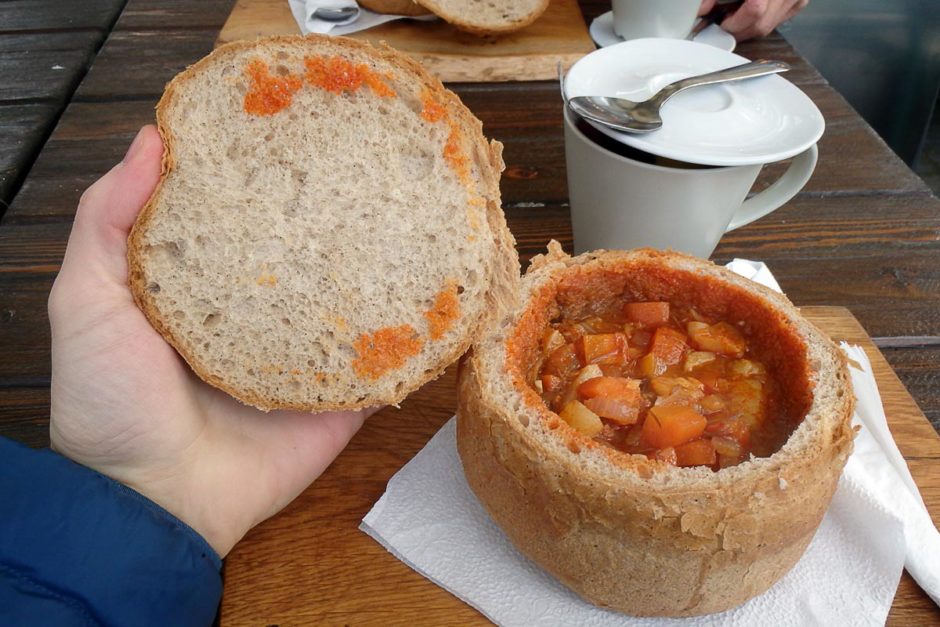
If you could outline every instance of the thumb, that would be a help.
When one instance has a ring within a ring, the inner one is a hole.
[[[160,178],[163,147],[161,139],[155,127],[149,124],[140,130],[121,163],[115,166],[84,193],[79,204],[62,267],[62,274],[80,273],[84,276],[122,285],[127,283],[127,236],[139,212],[152,194]]]

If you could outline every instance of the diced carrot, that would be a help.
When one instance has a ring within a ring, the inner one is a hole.
[[[680,445],[700,437],[708,424],[706,418],[689,407],[680,405],[662,405],[651,407],[643,424],[642,440],[648,446],[661,449],[666,447]]]
[[[668,327],[658,327],[654,333],[650,347],[650,352],[654,353],[657,358],[668,365],[673,365],[679,363],[682,359],[685,352],[688,348],[685,335],[680,332]]]
[[[698,439],[675,447],[675,451],[677,459],[676,465],[685,467],[702,465],[711,466],[716,462],[716,450],[714,445],[708,440],[702,439]]]
[[[641,398],[640,388],[640,384],[638,380],[620,377],[612,377],[602,376],[585,381],[578,386],[578,394],[583,398],[592,398],[602,396],[614,398],[623,398],[626,400]]]
[[[625,316],[630,320],[646,326],[656,326],[666,324],[669,320],[670,308],[668,302],[636,302],[625,304],[623,310]]]
[[[639,362],[640,372],[647,377],[654,377],[663,374],[669,366],[677,364],[681,361],[688,347],[685,341],[685,336],[680,332],[668,327],[659,327],[653,334],[648,353]]]
[[[621,424],[634,424],[637,420],[641,409],[646,405],[640,389],[640,381],[628,378],[603,376],[590,379],[578,385],[578,397],[584,400],[586,406],[603,418],[613,420]]]
[[[602,333],[582,336],[581,341],[585,363],[610,364],[624,363],[628,359],[626,355],[627,340],[623,333]]]

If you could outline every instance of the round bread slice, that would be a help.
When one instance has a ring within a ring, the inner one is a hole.
[[[459,29],[477,35],[498,35],[507,34],[521,29],[529,25],[542,15],[549,5],[549,0],[486,0],[469,2],[465,0],[415,0],[421,5]]]
[[[689,616],[725,611],[768,589],[796,563],[811,540],[827,508],[853,443],[850,421],[854,400],[843,353],[783,296],[707,262],[684,255],[646,250],[586,254],[570,259],[553,242],[549,255],[535,258],[524,280],[519,305],[476,342],[459,376],[458,449],[470,487],[518,549],[580,595],[595,604],[639,616]],[[646,300],[692,305],[704,317],[744,324],[750,343],[780,385],[790,419],[800,420],[780,450],[768,457],[750,459],[717,472],[705,467],[680,468],[640,455],[624,453],[575,431],[545,405],[530,382],[539,369],[543,331],[558,317],[584,318],[599,305]]]
[[[358,4],[362,7],[378,13],[394,15],[417,16],[426,15],[430,14],[430,11],[418,4],[413,0],[359,0]]]
[[[500,206],[501,144],[484,139],[481,124],[450,91],[403,54],[347,39],[314,36],[272,38],[223,46],[173,79],[156,109],[165,148],[163,178],[129,235],[129,281],[136,300],[152,324],[204,380],[261,409],[287,408],[314,411],[396,404],[459,357],[488,317],[517,290],[519,261]]]

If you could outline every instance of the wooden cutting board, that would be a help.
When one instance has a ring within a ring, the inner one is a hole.
[[[381,496],[390,477],[406,464],[453,414],[456,404],[454,369],[408,397],[399,410],[388,408],[372,417],[332,466],[283,512],[254,529],[226,558],[220,620],[222,627],[269,625],[416,625],[457,626],[490,624],[480,613],[407,567],[359,529],[359,522]],[[940,439],[869,337],[847,309],[834,307],[806,307],[802,312],[834,339],[862,346],[871,360],[889,423],[936,524],[940,519]],[[940,624],[940,611],[905,572],[900,583],[888,624],[909,625]]]
[[[581,57],[595,50],[577,0],[552,0],[546,12],[530,26],[515,33],[496,38],[481,38],[461,32],[443,21],[427,22],[399,20],[348,36],[376,43],[383,41],[415,58],[443,82],[498,82],[554,79],[557,75],[557,64],[561,63],[566,70]],[[216,45],[271,35],[300,34],[299,29],[289,9],[287,0],[238,0],[216,41]]]

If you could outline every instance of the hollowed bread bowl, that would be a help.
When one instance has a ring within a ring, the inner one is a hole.
[[[586,254],[570,259],[553,242],[548,255],[537,257],[523,280],[520,303],[476,342],[459,376],[458,447],[468,482],[487,510],[518,549],[588,601],[636,616],[690,616],[724,611],[764,592],[793,567],[809,544],[827,508],[852,445],[851,415],[854,403],[843,353],[783,296],[707,262],[684,255],[646,250]],[[526,378],[540,352],[539,339],[547,325],[560,315],[576,315],[596,299],[659,300],[692,305],[704,314],[741,325],[781,386],[788,413],[802,418],[781,449],[769,457],[749,459],[729,469],[679,468],[639,455],[626,454],[581,435],[548,409]]]

